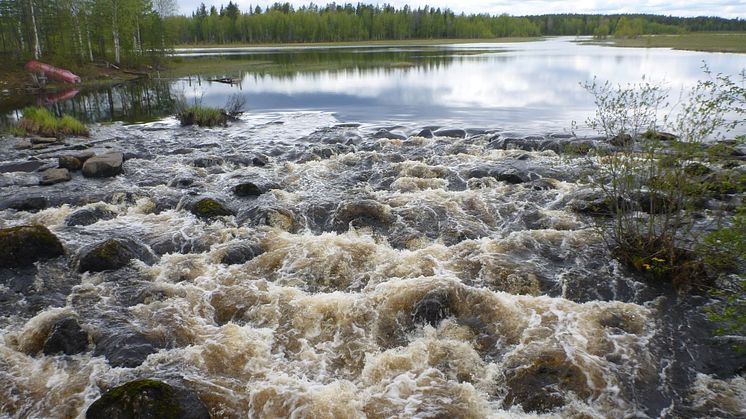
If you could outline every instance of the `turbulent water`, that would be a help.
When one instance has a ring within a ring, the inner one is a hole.
[[[222,129],[181,128],[173,119],[145,125],[96,126],[91,139],[69,139],[69,147],[91,143],[94,151],[122,150],[126,155],[123,174],[111,179],[86,179],[76,173],[71,182],[39,187],[36,173],[0,173],[0,203],[44,195],[47,207],[37,212],[0,210],[0,227],[43,223],[64,242],[66,256],[17,270],[0,270],[0,415],[11,417],[80,417],[105,390],[136,378],[153,378],[194,389],[215,417],[417,418],[548,417],[742,417],[746,412],[746,380],[734,372],[744,361],[713,337],[703,309],[706,295],[680,296],[674,289],[637,278],[609,256],[590,219],[569,210],[568,202],[582,189],[582,164],[553,150],[527,151],[495,147],[495,141],[513,136],[509,131],[467,130],[466,138],[416,136],[423,127],[339,124],[330,113],[303,112],[253,115]],[[74,266],[80,248],[115,236],[140,242],[157,257],[149,264],[136,259],[120,270],[79,274]],[[89,351],[78,355],[43,355],[40,349],[53,322],[67,316],[76,316],[91,340]],[[17,151],[9,140],[0,143],[1,161],[20,161],[34,155],[51,165],[70,150]],[[235,215],[202,220],[187,210],[193,201],[206,196],[221,200]],[[87,226],[66,226],[65,219],[80,208],[108,209],[114,216]],[[134,364],[115,366],[114,356],[99,349],[115,341],[115,348],[145,348]],[[232,187],[249,180],[265,191],[259,197],[236,197]],[[221,263],[229,252],[249,248],[255,257],[238,265]],[[499,178],[491,170],[508,167],[527,179]],[[545,134],[538,141],[564,136]]]

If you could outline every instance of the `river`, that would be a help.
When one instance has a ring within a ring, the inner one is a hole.
[[[583,192],[583,156],[563,154],[573,120],[581,122],[594,112],[593,100],[579,84],[595,77],[620,83],[662,79],[674,92],[693,86],[700,77],[703,60],[715,72],[733,74],[746,67],[746,55],[586,46],[563,38],[527,43],[395,47],[211,50],[240,60],[321,62],[332,69],[261,75],[247,70],[235,86],[206,81],[219,74],[129,84],[104,90],[86,91],[53,106],[93,122],[91,138],[74,138],[44,148],[18,149],[16,138],[0,141],[0,163],[40,162],[36,170],[0,170],[0,228],[30,224],[43,224],[61,240],[66,254],[28,267],[0,269],[0,415],[11,417],[84,417],[86,409],[107,389],[141,377],[157,379],[195,391],[214,417],[420,418],[549,417],[742,417],[746,411],[745,357],[714,336],[705,308],[709,295],[645,280],[611,257],[589,216],[572,209]],[[87,178],[74,171],[71,181],[40,187],[38,170],[57,165],[57,156],[78,153],[82,148],[100,154],[115,150],[124,153],[123,173],[107,179]],[[171,114],[175,96],[209,105],[221,105],[236,92],[246,99],[246,113],[226,128],[181,127]],[[81,258],[91,246],[111,238],[131,242],[136,254],[123,268],[80,273]],[[61,319],[73,318],[85,333],[84,350],[72,355],[44,353],[50,332]],[[210,197],[223,204],[228,215],[202,218],[191,211],[200,199]],[[536,143],[534,148],[509,147],[511,141]],[[599,138],[583,137],[586,144],[599,145]],[[204,51],[176,51],[182,55],[208,54]]]

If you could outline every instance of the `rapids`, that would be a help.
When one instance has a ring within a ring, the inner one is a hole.
[[[668,285],[648,283],[620,266],[609,254],[589,217],[571,211],[568,202],[585,187],[580,159],[548,149],[537,151],[495,148],[495,140],[515,136],[500,130],[468,129],[464,138],[416,136],[423,127],[339,123],[330,113],[294,112],[247,115],[228,129],[181,128],[173,118],[145,125],[96,125],[91,139],[72,139],[61,149],[15,150],[11,138],[0,141],[0,161],[11,162],[34,158],[50,166],[76,146],[89,144],[94,151],[119,150],[125,153],[124,173],[111,179],[87,179],[76,173],[71,182],[39,187],[36,173],[0,173],[0,227],[42,223],[61,239],[67,256],[16,269],[0,269],[0,416],[21,418],[80,417],[105,390],[134,379],[153,378],[194,389],[215,417],[416,418],[549,417],[742,417],[746,412],[746,381],[736,373],[745,360],[711,335],[713,326],[705,320],[706,295],[682,295]],[[145,246],[155,257],[151,264],[136,259],[117,271],[77,273],[75,265],[80,248],[113,237],[130,239]],[[75,355],[44,355],[41,348],[55,320],[75,316],[91,339],[88,351]],[[205,219],[190,213],[190,204],[204,196],[222,201],[234,215]],[[112,214],[88,225],[69,226],[65,219],[84,207]],[[12,209],[12,201],[44,197],[44,209],[34,212]],[[234,186],[250,181],[262,194],[236,197]],[[547,133],[540,140],[567,138]]]

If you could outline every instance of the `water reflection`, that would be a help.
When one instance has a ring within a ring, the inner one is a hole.
[[[158,118],[173,112],[174,98],[182,95],[189,102],[215,106],[223,106],[230,96],[237,93],[245,97],[249,112],[315,110],[333,112],[341,121],[407,123],[497,127],[532,130],[556,130],[568,127],[572,120],[582,121],[592,114],[594,107],[591,98],[579,84],[594,77],[619,83],[638,82],[644,76],[649,80],[664,82],[674,93],[691,87],[704,75],[701,68],[704,61],[716,73],[735,74],[746,67],[746,55],[631,48],[625,49],[575,44],[572,38],[558,38],[544,41],[509,44],[472,44],[414,47],[345,47],[231,48],[212,50],[178,50],[176,54],[206,68],[206,60],[218,59],[232,63],[235,74],[204,70],[203,75],[172,81],[151,81],[125,84],[105,90],[81,93],[71,100],[54,104],[57,112],[70,112],[89,121],[119,120],[140,121]],[[237,77],[241,82],[234,86],[207,81],[216,77]]]

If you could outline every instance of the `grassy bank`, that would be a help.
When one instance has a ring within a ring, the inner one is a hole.
[[[736,33],[692,33],[676,35],[646,35],[630,39],[622,39],[610,38],[606,41],[590,41],[586,44],[607,45],[617,47],[660,48],[670,48],[680,50],[714,52],[746,53],[746,33],[740,32]]]

